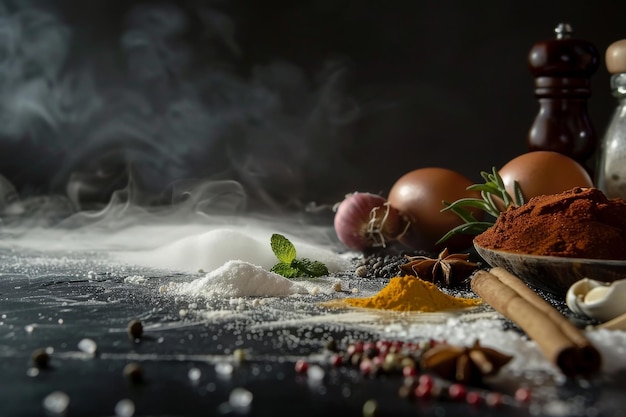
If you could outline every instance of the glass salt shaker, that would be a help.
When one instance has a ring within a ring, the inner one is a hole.
[[[610,198],[620,197],[626,200],[626,38],[613,43],[607,48],[605,58],[607,70],[611,73],[610,86],[613,96],[617,99],[618,104],[608,125],[605,133],[601,141],[597,171],[596,186]]]

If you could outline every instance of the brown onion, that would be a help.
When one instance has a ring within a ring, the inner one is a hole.
[[[446,233],[453,228],[462,224],[463,220],[451,211],[442,212],[444,201],[449,203],[464,198],[481,198],[480,192],[475,190],[470,191],[466,188],[473,184],[471,180],[454,170],[438,167],[426,167],[413,170],[400,177],[393,185],[388,195],[388,202],[410,221],[410,229],[401,237],[400,242],[409,248],[434,252],[440,252],[445,246],[452,252],[468,248],[471,244],[473,236],[469,235],[457,235],[440,245],[436,245],[437,241]],[[476,219],[482,219],[483,212],[472,207],[470,210]]]
[[[407,228],[407,222],[395,208],[391,207],[385,198],[376,194],[361,192],[355,192],[347,195],[337,206],[334,221],[334,226],[338,239],[347,247],[353,250],[362,251],[377,247],[384,247],[389,243],[398,239]]]

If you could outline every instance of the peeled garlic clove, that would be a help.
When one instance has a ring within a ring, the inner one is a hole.
[[[581,315],[587,315],[586,310],[584,307],[585,299],[586,294],[595,287],[599,287],[605,285],[601,282],[587,278],[576,281],[568,290],[566,297],[566,305],[574,312]]]
[[[605,299],[611,290],[608,286],[598,286],[589,290],[584,296],[583,302],[587,304],[600,302]]]
[[[618,280],[611,283],[605,283],[585,278],[573,284],[568,291],[566,297],[566,302],[569,308],[575,312],[603,322],[610,320],[626,312],[626,280]]]

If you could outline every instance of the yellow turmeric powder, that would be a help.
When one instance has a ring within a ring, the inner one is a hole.
[[[461,309],[481,304],[482,300],[478,298],[467,298],[451,296],[441,291],[437,285],[414,276],[407,275],[392,278],[388,284],[378,293],[372,297],[364,298],[346,298],[344,301],[352,306],[357,307],[385,309],[400,311],[414,311],[431,312],[447,310]]]

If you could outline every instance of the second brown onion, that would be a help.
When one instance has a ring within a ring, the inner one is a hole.
[[[452,252],[465,250],[471,246],[473,235],[456,235],[438,246],[436,242],[447,232],[457,226],[462,224],[463,220],[451,211],[440,212],[445,207],[444,202],[451,202],[464,198],[480,198],[480,191],[470,191],[466,188],[474,183],[462,174],[450,169],[438,167],[425,167],[408,172],[397,180],[390,189],[387,200],[392,207],[396,209],[410,221],[410,226],[406,233],[399,238],[400,242],[412,249],[436,252],[446,247]],[[482,219],[484,213],[480,209],[470,210],[477,220]]]

